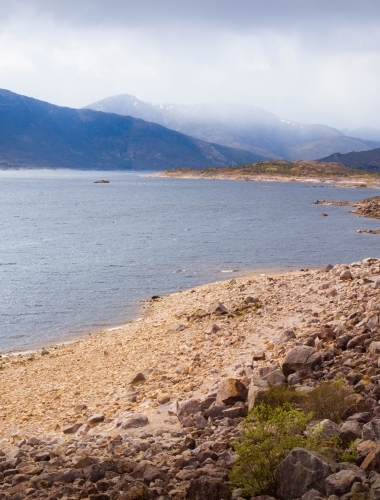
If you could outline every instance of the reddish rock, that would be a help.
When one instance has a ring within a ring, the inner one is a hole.
[[[239,401],[245,401],[248,395],[248,391],[245,385],[237,379],[233,378],[223,379],[219,386],[216,399],[216,404],[224,403],[227,405],[232,405]]]

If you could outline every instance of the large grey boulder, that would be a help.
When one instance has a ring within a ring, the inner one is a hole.
[[[352,485],[356,482],[362,482],[362,478],[355,472],[351,470],[343,470],[331,475],[326,479],[325,483],[326,493],[328,497],[331,495],[341,496],[347,493],[351,490]]]
[[[380,419],[373,419],[368,423],[363,426],[362,433],[362,440],[380,441]]]
[[[318,435],[324,438],[325,439],[330,439],[334,437],[339,435],[339,427],[336,423],[331,421],[328,419],[324,419],[313,426],[310,430],[311,433]]]
[[[191,399],[182,402],[178,404],[177,416],[181,421],[184,417],[188,416],[191,416],[201,411],[202,409],[200,401],[196,399]]]
[[[344,422],[340,428],[339,436],[343,444],[347,446],[356,439],[361,438],[362,432],[360,425],[357,421],[351,420],[353,421],[348,421]]]
[[[276,480],[277,498],[281,500],[292,500],[300,498],[311,489],[315,489],[325,495],[325,481],[328,476],[338,471],[338,465],[332,460],[324,456],[319,453],[301,448],[294,448],[285,459],[280,464],[276,473]]]
[[[308,346],[303,345],[301,346],[297,346],[290,350],[286,356],[283,363],[282,368],[283,373],[285,377],[300,370],[312,370],[318,365],[322,364],[322,355],[313,348]]]

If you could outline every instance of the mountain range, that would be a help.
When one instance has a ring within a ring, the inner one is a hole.
[[[367,151],[357,152],[353,152],[345,154],[336,153],[317,161],[323,162],[336,163],[357,169],[363,170],[363,169],[372,171],[376,172],[380,172],[380,148]]]
[[[251,152],[206,142],[169,129],[157,124],[128,116],[100,112],[87,109],[75,109],[57,106],[5,90],[0,90],[0,168],[63,168],[108,170],[129,169],[163,170],[167,168],[189,167],[200,168],[212,166],[235,165],[265,159],[265,157]]]
[[[170,104],[154,104],[140,100],[133,96],[126,94],[106,98],[85,107],[89,109],[133,117],[160,124],[164,126],[202,140],[248,151],[272,159],[317,159],[337,152],[346,153],[353,151],[365,151],[380,147],[380,135],[375,134],[376,129],[370,129],[377,140],[370,140],[347,135],[338,129],[323,125],[310,125],[283,119],[269,112],[255,106],[223,102],[188,105]],[[369,129],[358,129],[364,131]]]

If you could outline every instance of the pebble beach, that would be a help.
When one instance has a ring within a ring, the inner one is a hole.
[[[258,381],[269,374],[273,383],[283,383],[286,379],[281,371],[285,358],[292,349],[306,345],[320,356],[329,353],[345,329],[353,333],[371,319],[374,342],[379,319],[380,260],[371,258],[347,265],[330,265],[322,269],[247,276],[210,284],[146,301],[141,316],[121,327],[91,335],[68,344],[47,347],[36,352],[5,354],[0,359],[1,398],[0,417],[0,498],[111,498],[201,498],[190,492],[195,483],[210,475],[218,493],[207,498],[229,498],[219,496],[235,456],[230,444],[239,433],[242,418],[252,406]],[[314,374],[286,373],[287,381],[297,387],[309,385],[343,367],[344,375],[364,363],[366,377],[374,373],[370,359],[365,358],[364,339],[349,353],[350,363],[343,366],[347,352],[336,351],[334,365],[329,354]],[[89,470],[110,462],[133,463],[129,472],[104,469],[100,479],[88,478]],[[134,488],[143,488],[145,496],[131,496]]]

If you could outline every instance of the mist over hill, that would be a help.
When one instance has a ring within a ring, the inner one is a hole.
[[[124,94],[106,98],[89,105],[84,108],[130,116],[150,121],[203,140],[245,150],[274,159],[280,158],[291,159],[316,159],[336,152],[345,153],[352,151],[363,151],[372,149],[380,146],[380,142],[373,142],[348,136],[338,129],[323,125],[310,125],[283,119],[269,112],[255,106],[223,102],[188,105],[168,104],[154,104],[142,101],[135,97],[127,94]]]
[[[104,113],[86,109],[75,109],[56,106],[46,102],[19,95],[6,90],[0,90],[0,168],[58,168],[115,170],[120,169],[145,169],[156,170],[179,167],[203,168],[207,166],[217,166],[238,164],[265,159],[265,157],[250,152],[208,143],[168,129],[157,124],[130,117]]]

